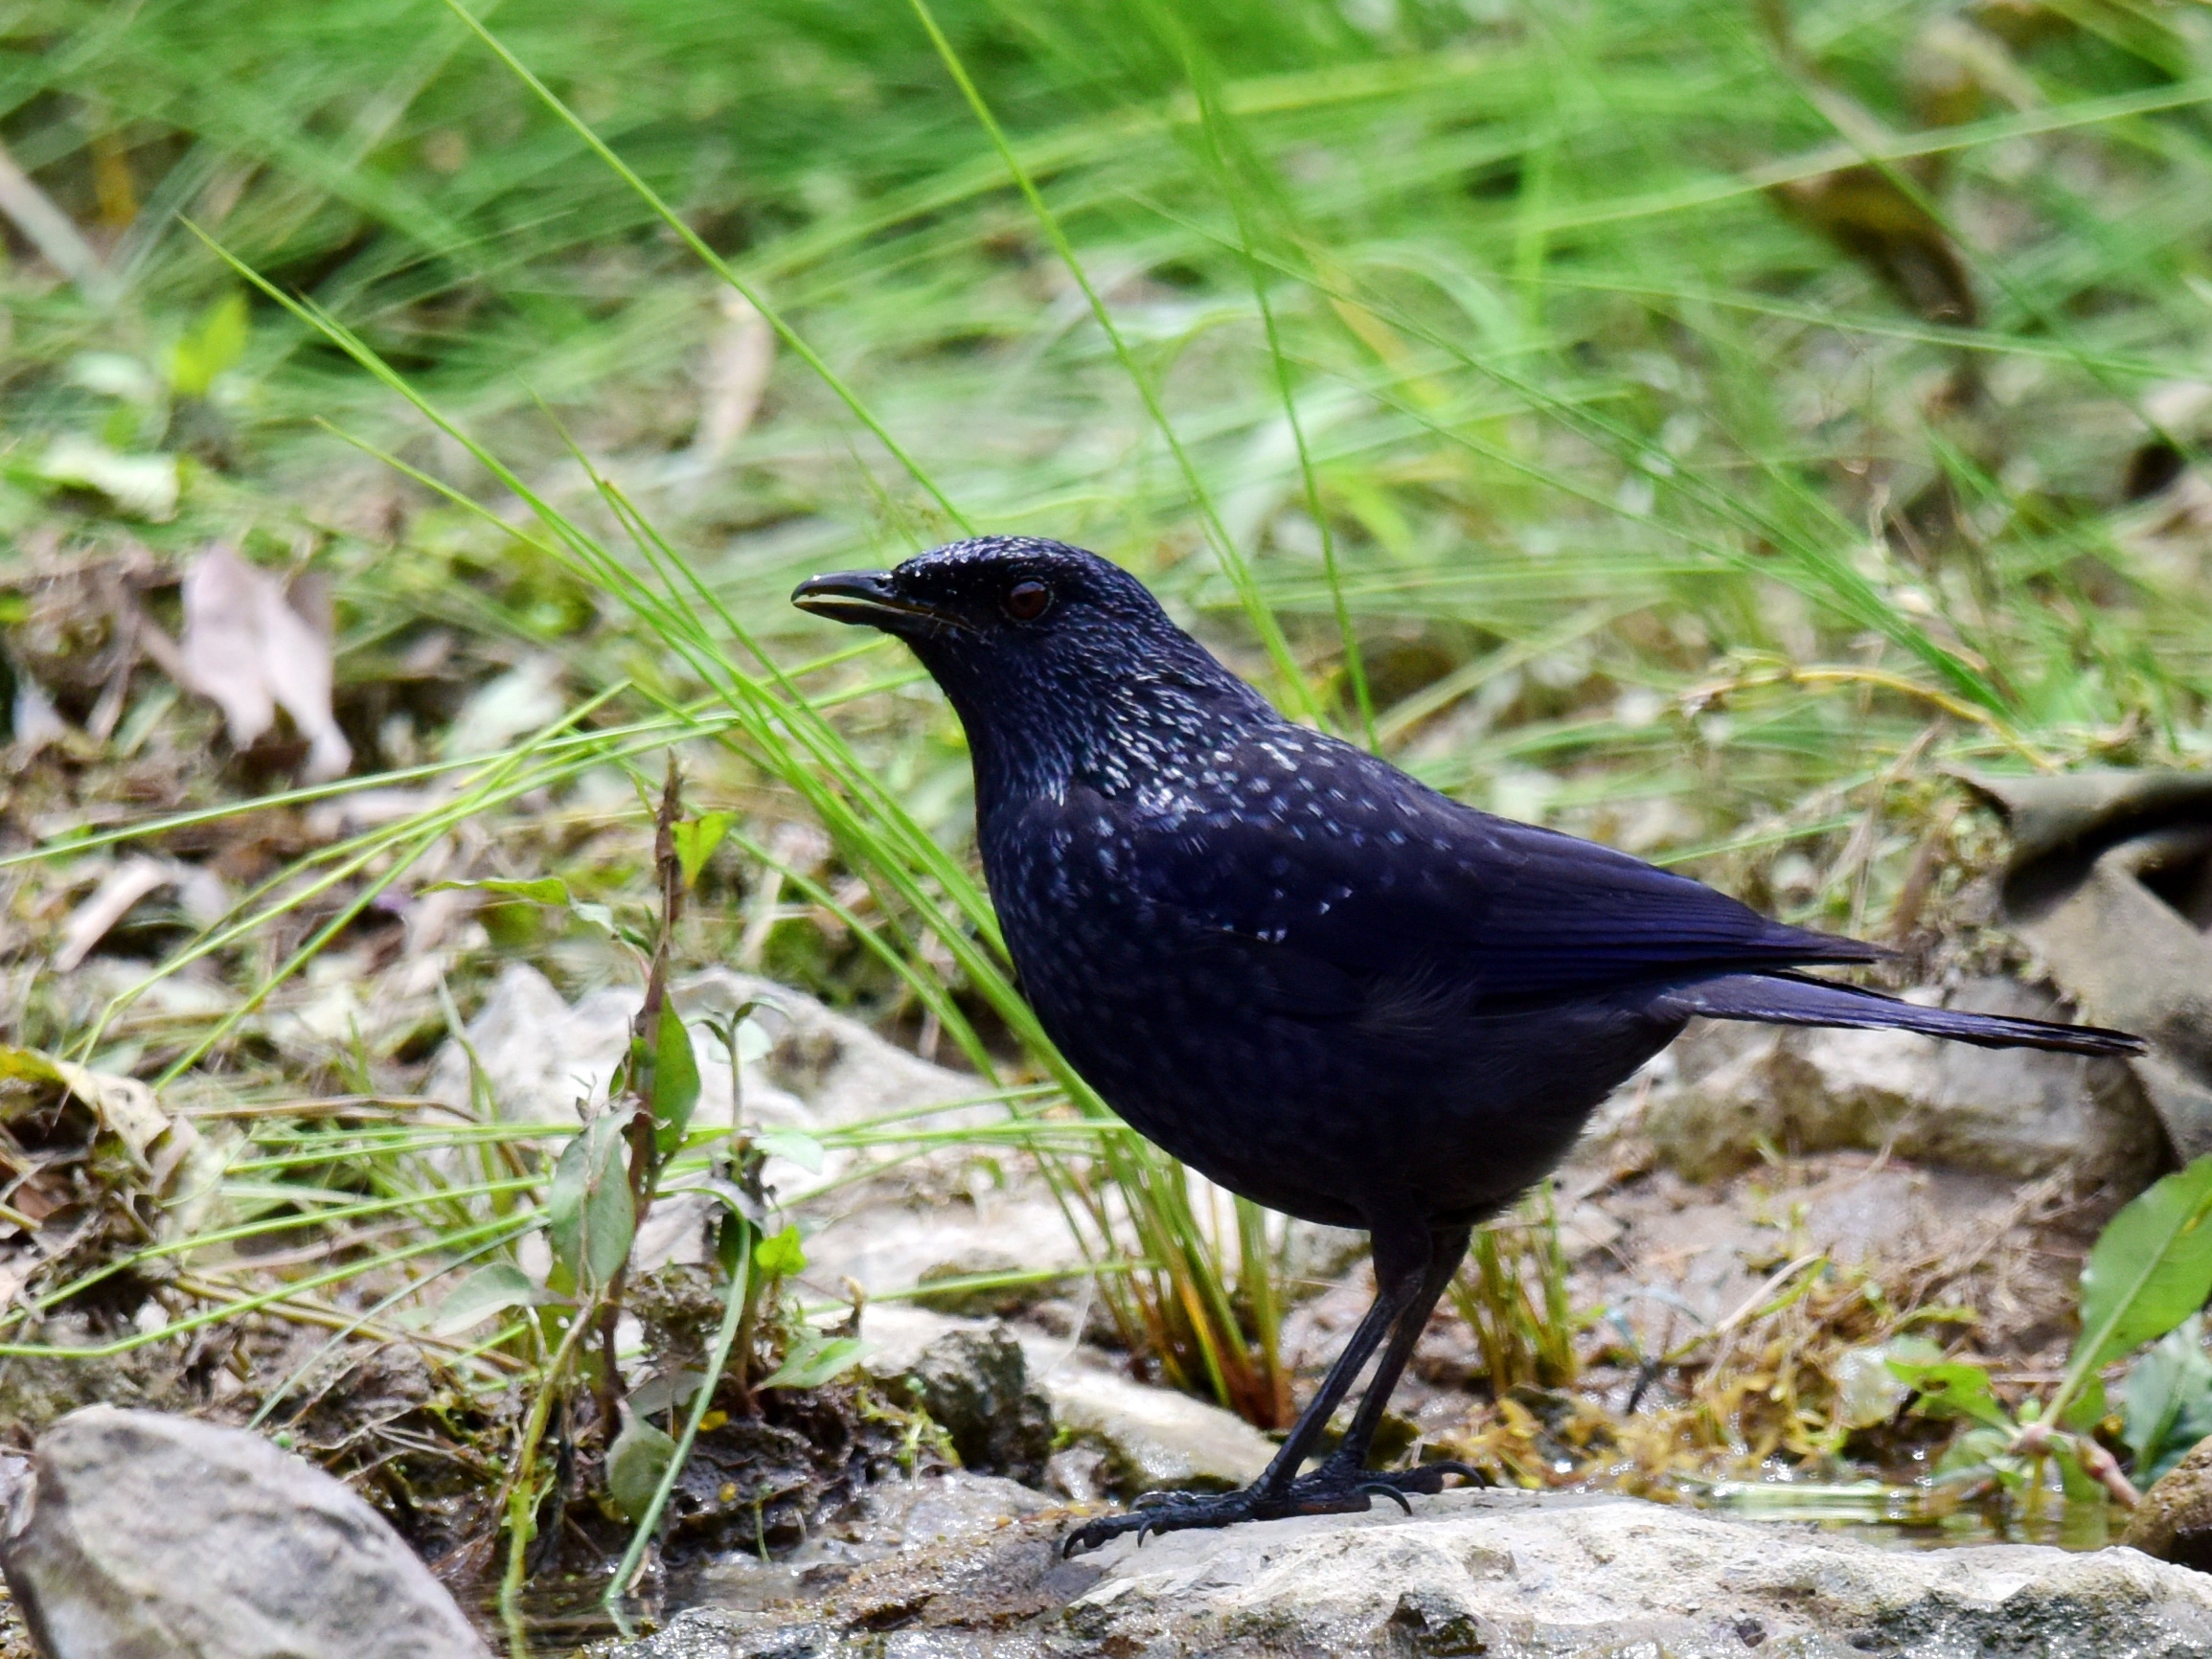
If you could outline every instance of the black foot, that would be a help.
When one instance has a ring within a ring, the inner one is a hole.
[[[1314,1514],[1359,1512],[1370,1509],[1376,1495],[1389,1499],[1410,1515],[1407,1493],[1433,1494],[1443,1491],[1446,1475],[1457,1475],[1471,1484],[1487,1484],[1487,1477],[1464,1463],[1432,1462],[1397,1471],[1375,1471],[1327,1465],[1272,1491],[1260,1485],[1225,1494],[1150,1492],[1137,1497],[1129,1512],[1088,1520],[1069,1533],[1060,1545],[1063,1558],[1134,1533],[1140,1545],[1152,1534],[1182,1530],[1221,1528],[1241,1522]]]

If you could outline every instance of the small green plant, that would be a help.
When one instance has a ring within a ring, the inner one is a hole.
[[[1563,1387],[1575,1382],[1579,1370],[1572,1339],[1578,1327],[1567,1296],[1567,1263],[1560,1239],[1552,1183],[1548,1179],[1512,1216],[1478,1228],[1466,1264],[1452,1282],[1449,1292],[1453,1306],[1474,1333],[1493,1398],[1501,1398],[1518,1386]]]
[[[1278,1347],[1282,1300],[1280,1254],[1268,1241],[1266,1213],[1243,1197],[1228,1198],[1231,1216],[1197,1214],[1187,1170],[1165,1154],[1127,1131],[1101,1134],[1096,1151],[1079,1164],[1049,1156],[1044,1163],[1094,1264],[1122,1261],[1125,1266],[1100,1275],[1101,1293],[1126,1345],[1152,1360],[1169,1385],[1209,1396],[1261,1428],[1282,1428],[1293,1419],[1289,1382]]]
[[[690,1033],[669,993],[673,943],[687,893],[732,821],[723,813],[685,819],[673,752],[653,826],[658,923],[650,939],[617,922],[609,908],[577,899],[558,877],[472,883],[500,898],[559,906],[630,945],[644,960],[645,991],[627,1054],[610,1084],[608,1103],[565,1142],[547,1180],[541,1212],[552,1261],[541,1284],[506,1262],[480,1271],[459,1286],[440,1310],[440,1321],[474,1320],[506,1307],[532,1306],[550,1355],[539,1369],[503,1497],[509,1544],[500,1605],[512,1624],[528,1576],[530,1550],[554,1476],[539,1467],[539,1448],[557,1411],[580,1385],[596,1398],[609,1497],[635,1531],[607,1590],[607,1605],[619,1612],[720,1382],[726,1379],[748,1410],[756,1389],[817,1387],[851,1370],[863,1350],[855,1337],[821,1335],[782,1302],[780,1292],[806,1265],[796,1227],[773,1229],[761,1170],[773,1150],[819,1166],[820,1148],[790,1132],[747,1134],[741,1119],[707,1170],[678,1170],[702,1085]],[[617,1339],[638,1229],[655,1202],[678,1190],[708,1193],[722,1205],[715,1254],[724,1281],[724,1310],[701,1374],[686,1392],[671,1378],[669,1408],[690,1407],[678,1434],[671,1435],[624,1399]],[[757,1005],[747,1002],[731,1012],[718,1032],[730,1054],[734,1087],[743,1069],[743,1025]],[[758,1380],[751,1374],[770,1312],[779,1363]]]
[[[1914,1408],[1924,1415],[1962,1419],[1973,1424],[1951,1443],[1938,1466],[1939,1480],[1995,1485],[2018,1495],[2040,1490],[2045,1465],[2055,1462],[2070,1497],[2107,1494],[2129,1508],[2137,1500],[2136,1482],[2155,1478],[2193,1443],[2183,1437],[2212,1422],[2212,1363],[2204,1356],[2198,1315],[2212,1292],[2212,1155],[2158,1181],[2116,1213],[2089,1252],[2081,1279],[2081,1328],[2062,1379],[2048,1396],[2028,1398],[2017,1410],[2003,1403],[1984,1365],[1944,1358],[1931,1345],[1905,1338],[1893,1346],[1888,1368],[1918,1396]],[[2099,1439],[2109,1414],[2102,1374],[2106,1367],[2155,1342],[2126,1373],[2123,1441],[2132,1455],[2134,1481]]]

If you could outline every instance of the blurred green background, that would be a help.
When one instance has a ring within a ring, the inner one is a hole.
[[[972,525],[1064,535],[1131,563],[1289,704],[1380,742],[1465,797],[1663,853],[1838,825],[1901,761],[2196,758],[2204,748],[2206,509],[2187,466],[2211,424],[2212,13],[2199,4],[1592,3],[945,4],[935,17],[1050,215],[1041,219],[907,5],[507,4],[486,23],[799,333]],[[352,328],[445,412],[553,497],[594,511],[562,433],[618,482],[752,627],[826,648],[781,598],[809,568],[899,557],[957,525],[787,344],[747,420],[749,318],[644,200],[440,3],[164,4],[12,7],[0,34],[0,142],[97,264],[68,280],[11,224],[6,299],[7,521],[19,535],[129,536],[164,554],[239,531],[338,575],[342,680],[374,677],[379,648],[428,616],[556,648],[582,679],[680,677],[609,607],[340,442],[328,420],[490,501],[500,494],[455,444],[259,293],[233,350],[221,306],[244,288],[190,227]],[[1816,832],[1773,897],[1791,907],[1881,909],[1909,867],[1910,821],[1882,829],[1839,888]],[[120,456],[185,458],[174,516],[147,524],[69,475],[85,440]],[[957,834],[962,791],[952,755],[924,815]],[[1245,564],[1296,672],[1264,657],[1267,622],[1237,590]],[[1055,245],[1062,235],[1113,325],[1108,334]]]

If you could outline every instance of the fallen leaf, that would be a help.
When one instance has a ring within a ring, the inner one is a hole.
[[[90,439],[72,434],[56,438],[50,445],[39,471],[50,482],[92,489],[107,497],[118,509],[151,521],[166,521],[175,515],[181,487],[175,457],[165,455],[125,455]]]
[[[1891,176],[1871,166],[1848,168],[1776,187],[1770,193],[1779,204],[1869,268],[1909,307],[1929,321],[1971,328],[1978,322],[1978,308],[1969,274],[1944,227]],[[1931,180],[1918,179],[1924,192]]]
[[[301,615],[275,578],[249,563],[229,546],[217,542],[194,561],[183,581],[184,626],[177,654],[190,689],[215,702],[223,712],[230,739],[237,748],[247,748],[269,730],[281,706],[311,746],[301,775],[310,783],[343,776],[353,760],[350,747],[331,713],[332,666],[331,638]]]
[[[751,303],[733,290],[720,297],[726,325],[711,348],[703,377],[703,396],[692,453],[702,466],[712,466],[749,427],[773,372],[776,341],[772,327]]]
[[[607,1454],[606,1466],[609,1494],[626,1518],[634,1521],[646,1514],[676,1449],[673,1439],[637,1414],[627,1413],[625,1426]]]
[[[563,672],[559,660],[548,654],[535,654],[513,669],[485,683],[467,699],[447,731],[440,748],[447,757],[460,758],[496,754],[517,738],[539,730],[559,717],[564,706],[559,686]]]
[[[15,673],[16,687],[12,711],[12,727],[15,745],[25,755],[34,754],[67,735],[69,728],[44,688],[34,678],[18,667]]]
[[[216,703],[222,710],[231,742],[238,748],[249,747],[274,724],[275,699],[260,665],[260,573],[225,545],[211,546],[188,570],[182,585],[185,623],[180,643],[181,660],[192,689]]]
[[[106,1218],[80,1229],[69,1248],[91,1247],[97,1234],[134,1244],[143,1241],[147,1225],[138,1206],[148,1196],[161,1203],[160,1235],[179,1237],[203,1224],[218,1200],[224,1158],[187,1120],[165,1112],[150,1087],[137,1079],[98,1072],[34,1050],[0,1046],[0,1120],[19,1155],[27,1153],[39,1171],[45,1214],[88,1214]]]
[[[61,941],[51,961],[57,973],[69,973],[79,966],[108,932],[142,899],[173,880],[176,873],[165,862],[142,855],[129,858],[110,872],[90,897],[77,907],[63,927]]]

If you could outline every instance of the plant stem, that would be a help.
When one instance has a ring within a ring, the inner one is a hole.
[[[644,1555],[687,1460],[737,1338],[741,1322],[751,1307],[750,1283],[752,1230],[741,1228],[739,1257],[731,1276],[722,1317],[702,1380],[694,1396],[683,1427],[652,1498],[608,1584],[603,1603],[626,1639],[633,1633],[623,1603],[642,1564]]]
[[[532,1490],[537,1450],[553,1407],[560,1394],[562,1377],[584,1335],[596,1326],[597,1305],[579,1309],[548,1365],[543,1383],[533,1398],[514,1466],[510,1472],[504,1496],[510,1537],[508,1557],[500,1587],[499,1610],[512,1629],[519,1621],[519,1601],[527,1572],[528,1552],[535,1537],[536,1500]]]

